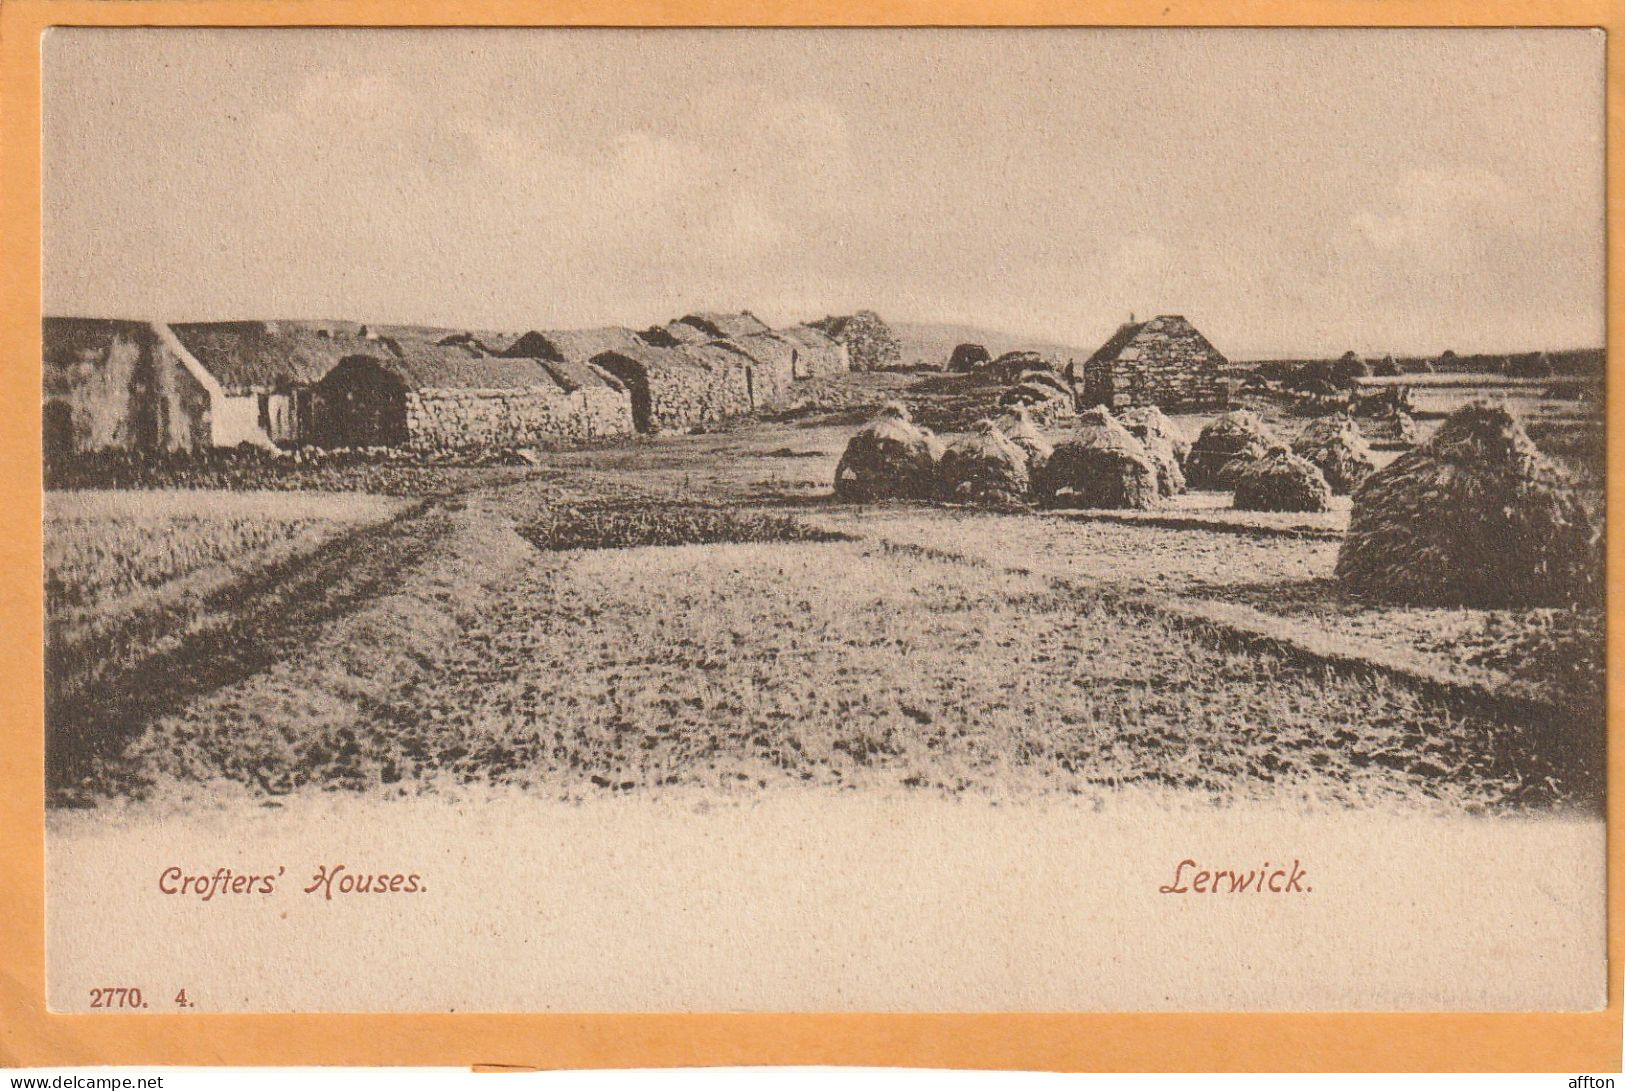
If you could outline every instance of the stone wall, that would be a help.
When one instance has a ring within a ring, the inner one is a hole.
[[[630,400],[626,392],[607,386],[585,387],[572,392],[525,389],[430,389],[408,392],[406,400],[407,429],[410,447],[426,450],[484,447],[511,448],[556,441],[572,441],[632,434],[633,428]]]
[[[750,413],[753,409],[752,378],[745,364],[733,367],[719,366],[706,367],[677,365],[651,367],[648,372],[650,400],[650,423],[652,431],[681,431],[698,424],[713,424],[729,418]]]
[[[1105,373],[1086,377],[1086,396],[1094,399],[1107,390],[1110,408],[1153,405],[1172,410],[1218,409],[1228,405],[1228,382],[1222,371],[1227,361],[1191,324],[1176,316],[1164,316],[1147,321],[1130,342],[1113,359],[1090,362],[1088,369],[1102,369]]]

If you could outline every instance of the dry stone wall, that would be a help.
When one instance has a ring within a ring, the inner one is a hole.
[[[420,450],[445,450],[474,447],[520,447],[553,441],[572,441],[632,434],[633,424],[629,395],[608,385],[572,391],[525,389],[427,389],[407,393],[406,410],[409,445]]]
[[[1114,358],[1092,366],[1109,368],[1111,408],[1154,405],[1170,410],[1223,408],[1228,402],[1228,383],[1223,373],[1224,359],[1193,326],[1183,320],[1160,318],[1148,321],[1130,343]]]
[[[679,431],[696,424],[709,424],[749,413],[753,410],[752,378],[745,365],[735,367],[665,366],[650,368],[648,375],[650,402],[650,423],[653,431]]]

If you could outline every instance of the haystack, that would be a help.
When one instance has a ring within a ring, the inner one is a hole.
[[[1040,505],[1051,508],[1066,507],[1130,509],[1148,510],[1159,505],[1158,469],[1143,444],[1103,408],[1093,408],[1079,415],[1075,436],[1060,443],[1034,480],[1034,493]]]
[[[1255,412],[1240,410],[1223,414],[1205,426],[1188,454],[1183,469],[1191,488],[1207,489],[1227,487],[1219,480],[1219,472],[1230,461],[1253,445],[1266,451],[1280,442]]]
[[[1250,442],[1219,469],[1216,475],[1216,486],[1223,490],[1234,490],[1239,477],[1257,462],[1265,457],[1269,449],[1258,443]]]
[[[1370,447],[1355,420],[1346,414],[1333,414],[1310,421],[1292,445],[1293,453],[1302,457],[1319,469],[1335,495],[1349,495],[1376,467]]]
[[[1486,607],[1560,605],[1601,595],[1602,565],[1600,525],[1559,471],[1540,453],[1519,422],[1502,406],[1475,402],[1452,414],[1429,440],[1370,476],[1355,494],[1349,530],[1337,562],[1336,575],[1349,592],[1381,599],[1421,604],[1457,604]]]
[[[1143,440],[1147,435],[1158,434],[1168,439],[1179,461],[1183,463],[1188,456],[1191,445],[1188,436],[1167,417],[1160,408],[1154,405],[1125,409],[1118,418],[1130,432]]]
[[[836,469],[835,492],[839,498],[856,503],[886,499],[928,499],[935,493],[937,463],[942,454],[940,442],[926,429],[913,423],[905,407],[895,402],[884,406],[876,417],[852,437]]]
[[[975,370],[989,363],[991,358],[986,346],[976,343],[961,343],[954,348],[949,358],[947,369],[952,372],[967,372]]]
[[[1390,419],[1394,439],[1400,442],[1414,444],[1419,440],[1420,434],[1414,419],[1407,413],[1403,411],[1396,411]]]
[[[1000,407],[1007,409],[1025,405],[1036,418],[1050,423],[1069,418],[1075,414],[1075,400],[1071,386],[1063,376],[1056,372],[1040,368],[1035,368],[1022,373],[1013,385],[1006,390],[999,400]]]
[[[972,433],[949,446],[938,464],[939,497],[950,502],[997,506],[1006,506],[1025,503],[1030,485],[1026,454],[988,419],[977,423]]]
[[[1307,460],[1291,453],[1285,445],[1277,445],[1262,458],[1254,461],[1238,474],[1234,489],[1233,507],[1238,510],[1274,512],[1321,512],[1329,509],[1332,492],[1320,470]]]
[[[996,423],[1005,436],[1025,454],[1030,478],[1038,473],[1053,453],[1053,446],[1036,427],[1026,406],[1018,405],[998,419]]]
[[[1180,465],[1189,452],[1189,444],[1157,406],[1146,406],[1127,410],[1120,419],[1126,429],[1142,442],[1157,468],[1159,489],[1163,496],[1172,496],[1186,491],[1186,481]]]

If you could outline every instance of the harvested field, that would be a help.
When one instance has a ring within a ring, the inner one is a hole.
[[[49,494],[45,506],[45,574],[47,613],[55,618],[76,607],[99,606],[143,588],[154,588],[176,579],[273,546],[308,550],[344,528],[379,521],[401,509],[403,503],[388,497],[188,490],[105,490]]]
[[[949,792],[1094,794],[1136,784],[1170,786],[1218,798],[1271,796],[1318,804],[1410,801],[1498,807],[1583,802],[1596,790],[1587,756],[1551,744],[1538,726],[1515,727],[1429,700],[1377,674],[1343,673],[1244,646],[1216,646],[1181,626],[1033,576],[863,543],[730,545],[566,554],[531,551],[490,508],[450,515],[449,535],[397,591],[324,628],[305,651],[175,706],[120,752],[101,754],[77,787],[87,793],[114,778],[182,790],[221,778],[274,796],[317,786],[412,792],[440,781],[515,784],[562,797],[652,787],[758,790],[777,784],[884,785]]]

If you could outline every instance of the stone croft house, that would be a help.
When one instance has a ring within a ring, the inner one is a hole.
[[[774,332],[748,313],[692,315],[640,333],[619,326],[582,330],[535,330],[515,335],[402,326],[371,327],[351,322],[229,322],[172,324],[91,319],[46,319],[44,326],[45,437],[48,452],[114,447],[179,450],[246,443],[264,447],[396,445],[435,450],[477,446],[514,446],[673,430],[714,423],[783,402],[795,381],[850,370],[846,349],[808,326]]]
[[[586,364],[525,358],[488,356],[461,345],[404,345],[387,352],[347,356],[312,388],[315,416],[310,441],[324,447],[395,446],[431,452],[470,447],[519,447],[547,441],[587,439],[631,434],[633,426],[628,390],[612,376]]]
[[[630,394],[613,376],[584,364],[488,356],[472,341],[442,345],[360,336],[337,325],[273,322],[165,323],[49,318],[44,322],[44,443],[47,453],[120,447],[153,450],[181,450],[249,444],[263,447],[404,445],[430,450],[483,445],[509,446],[627,434],[632,431]]]
[[[801,325],[774,331],[748,312],[726,314],[707,312],[688,316],[636,333],[636,344],[622,344],[590,358],[591,362],[616,375],[631,391],[634,421],[639,432],[660,432],[713,423],[783,403],[796,381],[850,371],[850,360],[845,348],[815,329]]]
[[[324,339],[312,332],[278,328],[274,323],[169,324],[98,319],[46,318],[43,324],[44,445],[47,452],[112,448],[183,450],[248,443],[263,446],[296,442],[310,415],[309,385],[337,363],[347,351],[377,351],[377,345],[350,338]]]
[[[751,412],[757,407],[754,360],[734,347],[709,343],[659,347],[647,344],[611,350],[594,357],[592,364],[613,375],[630,392],[632,422],[638,432],[653,433],[715,423]]]
[[[1152,405],[1171,410],[1207,410],[1227,407],[1229,401],[1228,360],[1189,322],[1180,315],[1161,315],[1145,322],[1125,324],[1082,365],[1082,375],[1071,375],[1083,405],[1102,405],[1113,409]]]

